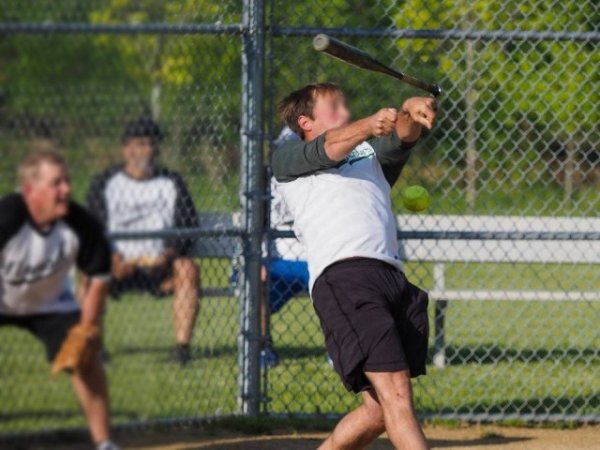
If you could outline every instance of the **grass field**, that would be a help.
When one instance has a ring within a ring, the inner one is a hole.
[[[455,302],[447,310],[447,338],[449,365],[443,370],[431,368],[429,375],[417,380],[415,392],[418,410],[425,414],[456,412],[559,413],[600,414],[599,331],[600,305],[596,303]],[[131,294],[118,302],[110,302],[105,324],[110,362],[108,366],[115,423],[235,413],[236,407],[238,307],[236,298],[204,298],[195,337],[193,362],[184,370],[169,362],[167,357],[173,341],[169,298],[159,300]],[[336,375],[326,362],[321,331],[308,298],[298,298],[272,319],[274,341],[283,361],[267,375],[267,410],[274,413],[342,413],[355,404],[356,399],[342,388]],[[0,329],[0,433],[79,426],[84,424],[66,376],[51,382],[41,346],[25,333],[12,329]],[[505,287],[518,285],[532,289],[544,286],[554,289],[600,290],[598,267],[577,269],[573,266],[455,265],[448,268],[448,283],[473,287]],[[226,283],[229,271],[227,261],[203,261],[204,284],[213,286]],[[431,266],[410,264],[406,269],[409,278],[426,287],[431,285]]]

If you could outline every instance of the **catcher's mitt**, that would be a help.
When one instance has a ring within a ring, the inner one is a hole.
[[[63,370],[69,373],[85,373],[88,369],[93,359],[100,348],[101,342],[101,333],[98,327],[94,326],[88,326],[79,324],[72,327],[70,330],[53,362],[51,371],[54,376]]]

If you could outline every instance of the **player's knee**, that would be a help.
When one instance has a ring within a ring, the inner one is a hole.
[[[384,407],[388,406],[393,408],[412,409],[412,392],[410,379],[407,373],[401,372],[402,373],[393,374],[389,383],[388,383],[377,391],[380,401]]]

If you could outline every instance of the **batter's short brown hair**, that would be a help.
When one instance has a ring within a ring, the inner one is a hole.
[[[298,120],[302,115],[313,118],[313,111],[316,100],[319,96],[330,93],[343,93],[342,89],[334,83],[328,82],[310,84],[292,92],[283,99],[279,104],[278,110],[282,119],[290,128],[290,129],[303,138],[305,134],[298,124]]]
[[[67,167],[66,161],[62,155],[54,151],[38,151],[28,155],[19,165],[17,171],[17,176],[19,184],[23,184],[37,178],[39,174],[39,169],[43,162],[58,165],[63,167]]]

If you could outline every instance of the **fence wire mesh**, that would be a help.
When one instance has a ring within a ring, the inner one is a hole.
[[[337,36],[394,66],[442,86],[439,123],[415,150],[392,194],[393,209],[398,218],[405,272],[411,281],[431,291],[430,373],[415,383],[416,407],[423,416],[476,419],[597,420],[600,414],[599,382],[600,254],[598,239],[527,239],[545,232],[592,233],[600,230],[600,121],[598,108],[600,87],[600,9],[595,1],[474,2],[382,1],[367,3],[356,0],[271,2],[267,6],[266,48],[265,61],[265,130],[273,149],[283,125],[274,113],[276,103],[288,92],[312,81],[334,81],[344,88],[356,119],[386,106],[397,106],[416,90],[314,53],[309,42],[318,31]],[[113,233],[115,249],[138,265],[134,286],[115,286],[104,317],[106,367],[109,382],[114,424],[195,418],[237,413],[239,312],[236,284],[242,270],[236,263],[241,240],[227,232],[239,226],[241,157],[240,144],[242,76],[242,6],[234,1],[49,1],[31,3],[4,0],[0,9],[0,184],[3,194],[14,190],[16,163],[31,151],[55,149],[67,156],[76,200],[89,203]],[[261,354],[263,411],[272,414],[340,414],[357,404],[357,398],[346,392],[328,361],[318,320],[306,292],[307,277],[302,250],[293,237],[265,237],[264,296],[246,300],[263,304],[260,328],[266,343]],[[41,345],[21,330],[0,328],[1,435],[85,425],[66,378],[51,383]],[[151,148],[160,152],[151,178],[138,182],[124,174],[123,162],[145,167],[140,147],[129,148],[123,135],[129,123],[140,118],[156,121],[164,137]],[[403,206],[401,190],[412,183],[427,187],[433,202],[425,214],[411,215]],[[271,227],[279,231],[293,230],[274,183],[270,183]],[[185,250],[165,273],[147,266],[170,247]],[[189,362],[180,368],[175,345],[193,325]],[[177,320],[183,298],[194,304],[196,293],[201,306],[196,321],[191,308]],[[423,239],[421,232],[456,234]],[[168,231],[179,227],[193,230],[184,236]],[[128,240],[124,232],[139,233]]]
[[[334,81],[344,88],[355,118],[365,117],[383,107],[397,107],[410,95],[424,95],[382,75],[370,73],[314,53],[307,40],[318,32],[330,33],[407,73],[441,84],[439,123],[414,152],[392,192],[393,208],[398,217],[405,271],[409,280],[431,291],[430,373],[416,382],[415,397],[418,411],[424,416],[476,419],[518,418],[539,420],[597,418],[600,407],[594,373],[598,367],[598,327],[599,249],[596,241],[522,240],[513,233],[573,232],[598,230],[600,172],[598,96],[598,6],[592,2],[414,2],[306,2],[273,5],[270,85],[274,103],[294,89],[313,81]],[[271,317],[271,342],[280,359],[268,372],[268,411],[275,413],[343,413],[358,401],[346,393],[328,364],[319,325],[308,298],[296,298]],[[280,259],[303,260],[293,239],[281,239],[293,248],[281,243],[273,251],[272,298],[288,298],[300,288],[291,283],[287,293],[281,294]],[[404,208],[401,191],[413,183],[425,186],[433,201],[426,214],[414,215]],[[290,228],[274,194],[271,226],[284,231]],[[276,136],[284,125],[274,116],[271,131]],[[440,239],[420,239],[425,231],[436,233]],[[275,359],[267,350],[265,364]],[[500,240],[499,232],[513,234]],[[278,311],[281,302],[272,301]]]
[[[240,44],[238,36],[223,34],[174,34],[169,27],[188,23],[226,21],[237,23],[242,9],[236,2],[209,4],[202,2],[82,2],[62,1],[37,3],[5,2],[0,7],[0,21],[10,24],[82,24],[78,33],[0,33],[0,56],[2,71],[0,86],[2,193],[14,190],[17,163],[31,151],[56,150],[67,156],[75,199],[86,204],[104,222],[109,233],[137,233],[137,239],[114,239],[115,250],[121,259],[120,274],[114,276],[103,322],[105,337],[105,364],[110,384],[113,423],[117,424],[236,413],[238,301],[230,285],[233,258],[240,239],[219,233],[233,227],[231,212],[239,210]],[[16,328],[2,327],[0,393],[2,435],[86,425],[66,377],[50,382],[42,347],[31,335]],[[93,27],[101,25],[137,26],[155,22],[164,25],[163,32],[93,33]],[[193,230],[184,239],[177,233],[152,238],[151,234],[182,228]],[[176,344],[189,344],[189,356],[185,347]]]

